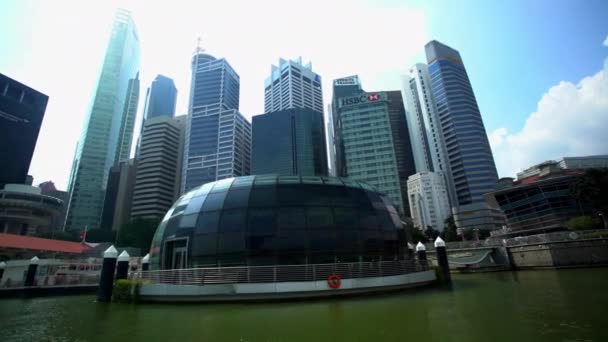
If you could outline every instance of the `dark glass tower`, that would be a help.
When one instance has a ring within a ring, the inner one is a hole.
[[[24,184],[29,168],[48,100],[47,96],[0,73],[0,190],[8,183]]]
[[[177,90],[172,79],[162,75],[157,75],[150,87],[147,91],[144,112],[144,120],[155,117],[162,116],[166,116],[173,117],[175,114]]]
[[[303,108],[293,108],[254,116],[252,122],[252,174],[263,174],[270,173],[284,175],[320,176],[327,175],[327,159],[323,120],[323,115],[319,112]]]
[[[239,91],[240,85],[239,76],[225,59],[219,59],[199,51],[192,58],[192,74],[189,111],[187,120],[185,148],[182,178],[182,192],[205,183],[225,178],[248,175],[250,169],[251,125],[238,110],[239,104]]]
[[[436,41],[432,41],[425,45],[431,83],[431,89],[434,98],[447,152],[447,157],[456,195],[456,202],[459,206],[484,202],[483,194],[493,191],[498,178],[494,160],[480,112],[466,71],[458,51]]]

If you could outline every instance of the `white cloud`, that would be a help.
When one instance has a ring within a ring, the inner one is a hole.
[[[604,64],[603,69],[591,76],[583,78],[578,84],[564,81],[550,88],[548,92],[544,94],[538,104],[537,110],[530,115],[521,131],[513,133],[508,132],[507,128],[499,128],[489,134],[490,141],[500,176],[515,176],[516,172],[540,162],[551,159],[558,159],[564,156],[575,156],[601,154],[608,154],[608,58]]]
[[[70,1],[36,2],[30,14],[18,25],[0,26],[0,40],[4,39],[1,30],[7,30],[6,38],[14,37],[22,46],[11,52],[12,60],[0,58],[0,68],[9,75],[49,95],[49,103],[30,170],[36,183],[51,179],[61,188],[65,188],[76,142],[79,136],[107,42],[113,8],[121,6],[132,10],[141,41],[141,87],[138,123],[141,119],[146,88],[159,72],[173,78],[178,89],[177,115],[187,111],[190,76],[190,60],[198,36],[202,36],[204,48],[218,57],[225,57],[241,76],[241,112],[248,117],[263,112],[263,84],[270,71],[270,65],[278,62],[279,57],[294,58],[301,55],[305,61],[312,61],[313,69],[322,76],[325,102],[330,100],[332,79],[359,73],[367,90],[400,89],[399,75],[420,57],[425,43],[429,40],[425,14],[419,9],[402,6],[380,7],[370,2],[341,0],[337,1],[312,0],[305,3],[293,4],[282,1],[184,1],[169,5],[165,2],[129,0],[111,0],[80,3]]]
[[[608,47],[608,36],[607,36],[603,43],[604,46]]]

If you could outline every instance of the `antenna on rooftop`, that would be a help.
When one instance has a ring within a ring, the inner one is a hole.
[[[205,49],[201,47],[201,43],[202,39],[200,36],[197,39],[197,45],[195,50],[195,54],[201,53],[205,51]]]

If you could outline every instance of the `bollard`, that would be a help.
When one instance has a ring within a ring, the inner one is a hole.
[[[116,272],[116,280],[123,279],[127,279],[128,277],[129,265],[130,256],[126,250],[124,250],[118,257],[117,261]]]
[[[420,241],[416,246],[416,251],[418,259],[419,264],[422,266],[426,267],[427,265],[426,249],[424,245]]]
[[[142,260],[142,271],[148,271],[149,269],[149,264],[150,254],[148,253]]]
[[[26,277],[24,284],[25,287],[30,287],[34,285],[35,277],[38,266],[39,260],[38,256],[34,256],[30,261],[27,272]]]
[[[439,272],[441,273],[443,282],[448,283],[452,280],[451,279],[448,259],[446,245],[443,239],[438,236],[434,243],[435,248],[439,267]]]
[[[1,281],[6,267],[6,263],[4,262],[0,262],[0,283]]]
[[[414,245],[409,242],[407,243],[408,255],[409,260],[413,260],[414,258],[414,249],[415,249]]]
[[[111,301],[113,286],[114,275],[116,266],[116,260],[118,252],[112,244],[104,253],[103,256],[103,262],[100,279],[99,286],[97,293],[97,300],[101,302],[107,302]]]

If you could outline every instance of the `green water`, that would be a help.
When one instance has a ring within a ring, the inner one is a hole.
[[[431,289],[408,291],[387,295],[357,298],[262,304],[147,304],[133,305],[96,303],[93,296],[39,298],[26,300],[14,299],[0,300],[0,341],[239,341],[532,341],[608,341],[608,268],[551,271],[527,271],[515,273],[492,273],[455,276],[452,289]]]

